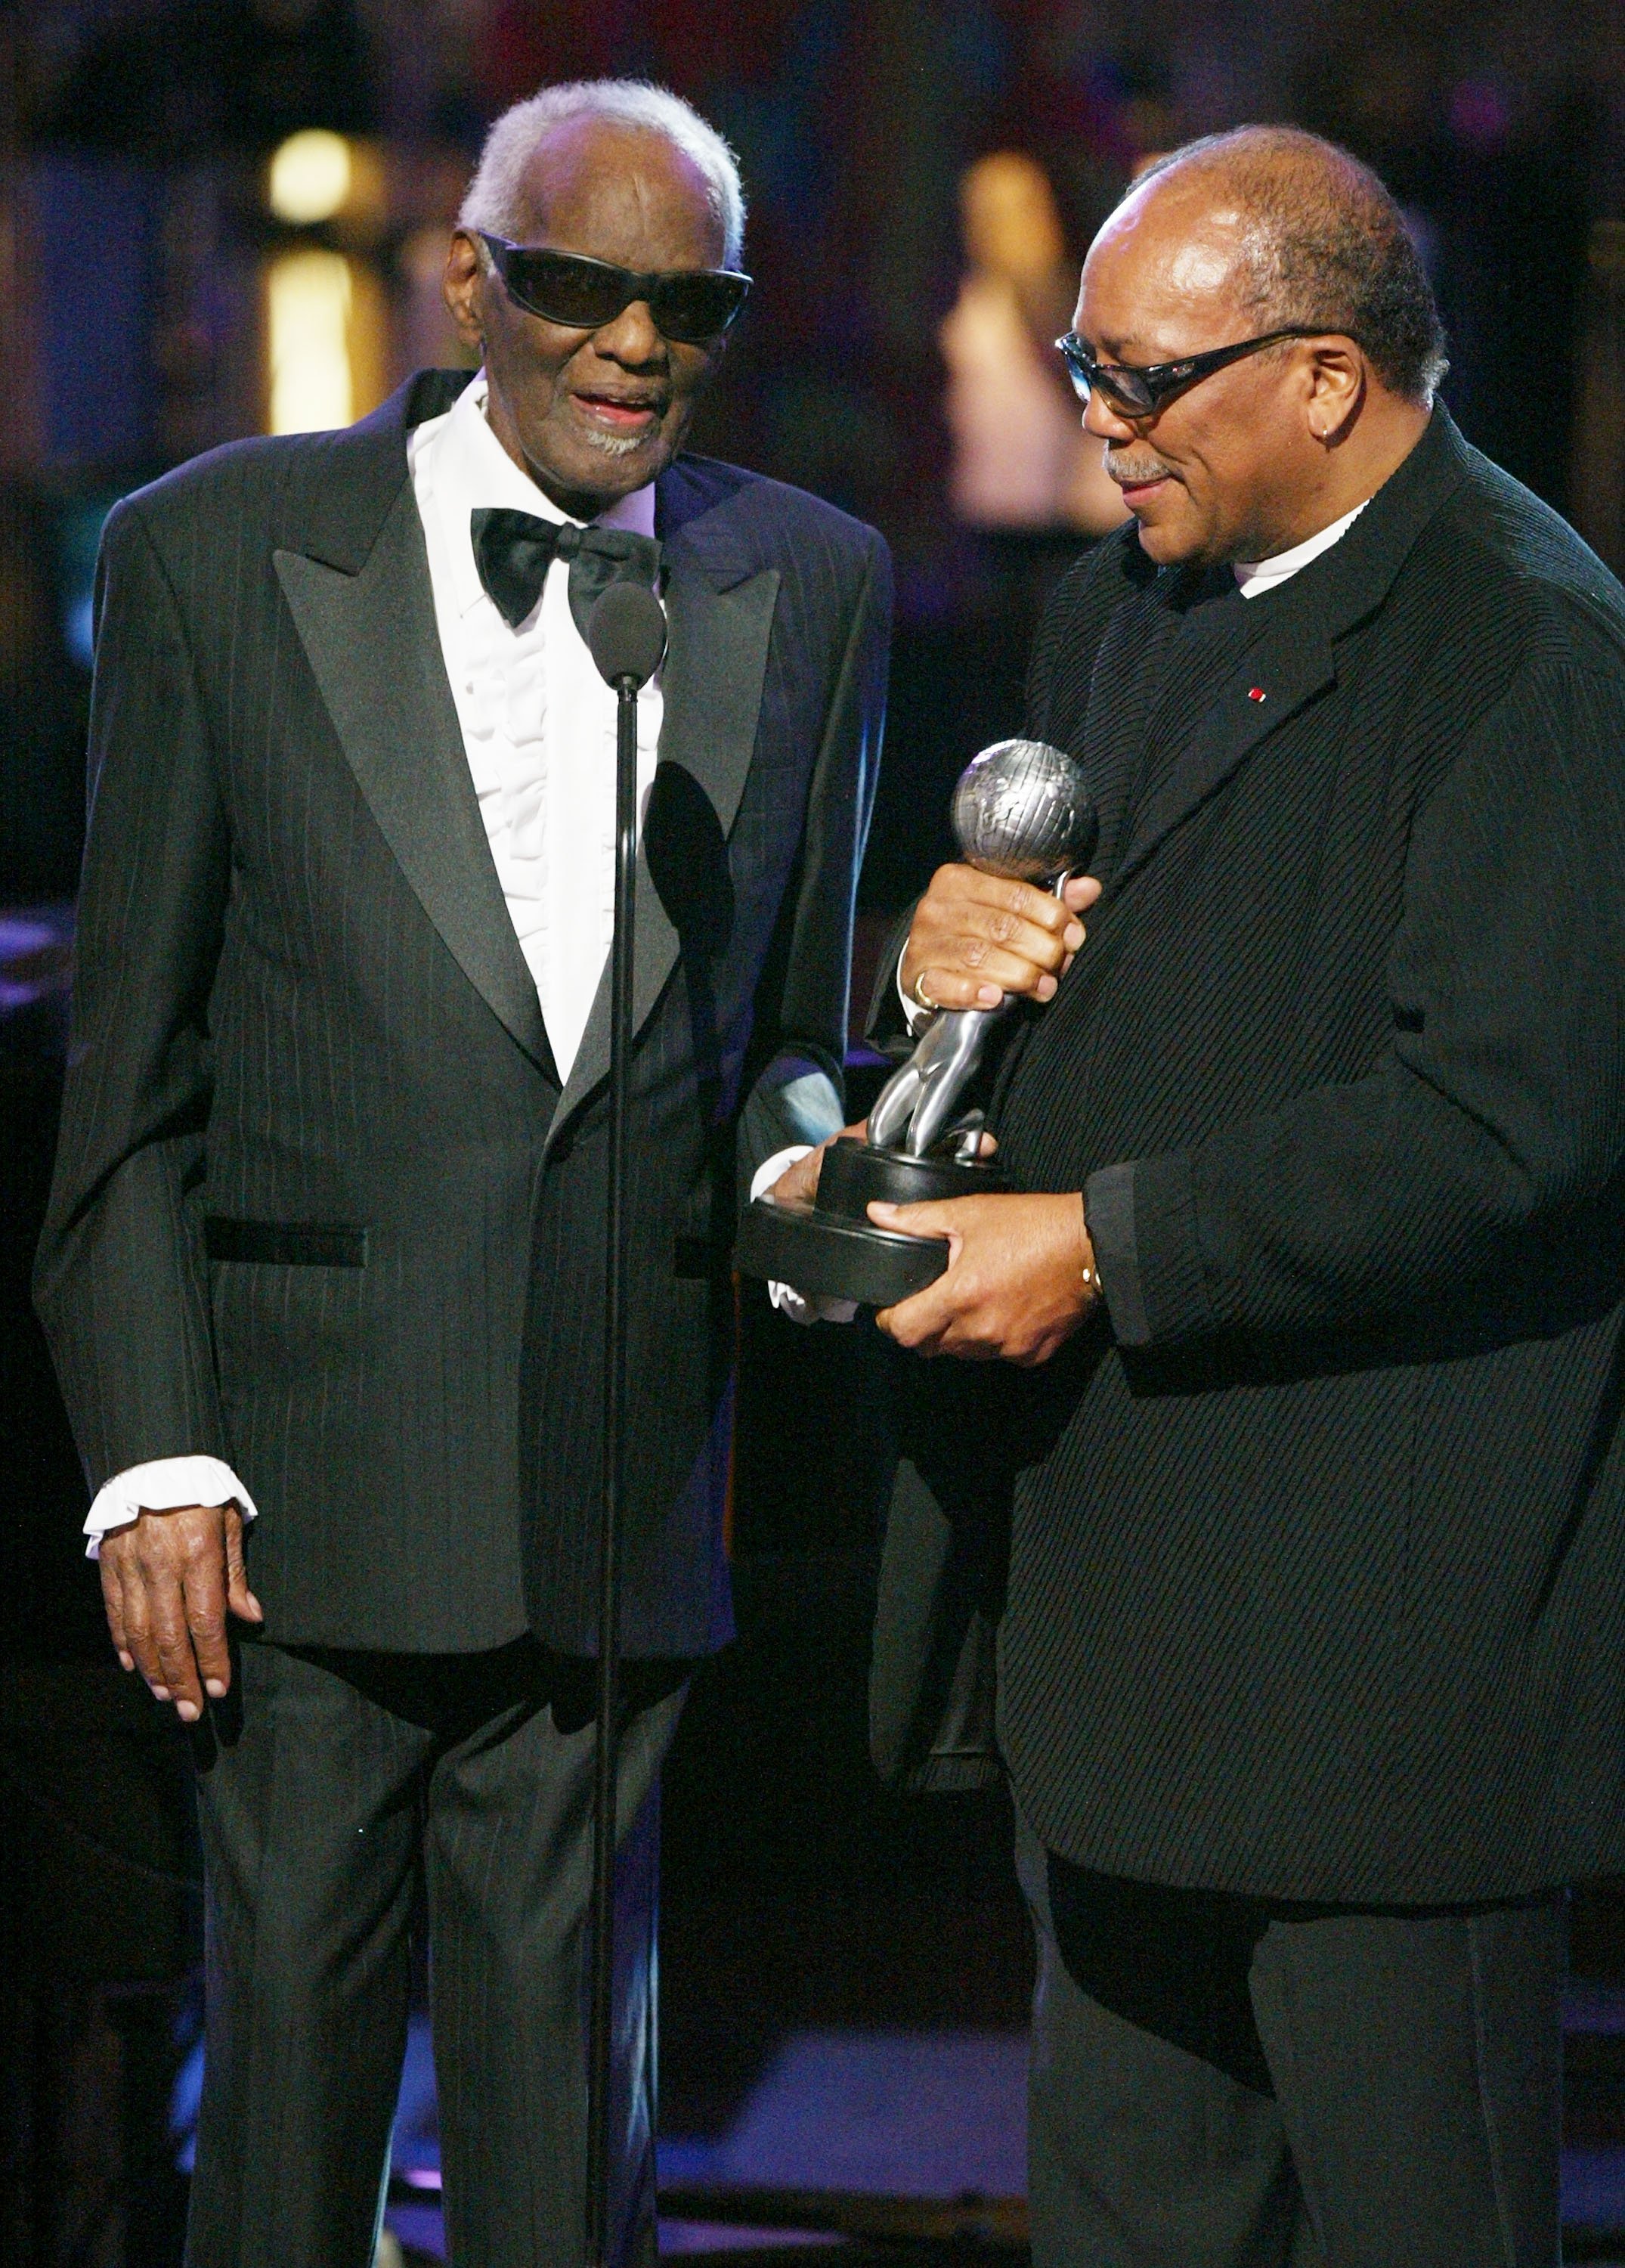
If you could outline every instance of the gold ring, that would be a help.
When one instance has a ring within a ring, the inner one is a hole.
[[[911,996],[917,1006],[923,1010],[934,1012],[939,1005],[926,996],[923,989],[923,976],[926,972],[923,969],[917,973],[911,987]]]

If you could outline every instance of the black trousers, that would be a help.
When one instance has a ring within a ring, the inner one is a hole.
[[[1563,1899],[1560,1896],[1465,1911],[1380,1912],[1289,1907],[1218,1893],[1163,1889],[1077,1869],[1044,1848],[1018,1823],[1017,1862],[1039,1940],[1028,2140],[1034,2268],[1558,2268]]]
[[[371,2268],[406,2036],[413,1908],[426,1893],[444,2196],[452,2257],[469,2268],[578,2268],[584,2243],[587,1918],[592,1868],[592,1666],[558,1660],[527,1639],[485,1655],[423,1657],[290,1651],[262,1642],[243,1646],[233,1694],[201,1728],[198,1782],[206,1874],[206,2066],[188,2235],[188,2268]],[[653,2266],[654,2002],[658,1773],[684,1699],[683,1669],[631,1668],[619,1793],[617,1872],[619,2259]]]

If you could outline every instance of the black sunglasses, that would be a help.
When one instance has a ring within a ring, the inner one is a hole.
[[[563,327],[595,331],[610,322],[635,300],[646,303],[656,326],[668,341],[705,344],[724,335],[739,314],[751,289],[751,276],[727,269],[638,273],[585,256],[540,247],[522,247],[481,230],[481,239],[487,247],[510,298],[527,311]]]
[[[1113,408],[1126,417],[1137,418],[1153,415],[1169,396],[1221,368],[1284,339],[1327,335],[1336,327],[1287,327],[1262,335],[1173,362],[1139,368],[1099,363],[1076,332],[1070,332],[1055,342],[1064,357],[1075,392],[1085,403],[1097,386]]]

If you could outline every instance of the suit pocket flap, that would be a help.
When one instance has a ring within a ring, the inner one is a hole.
[[[278,1265],[360,1268],[366,1265],[368,1232],[364,1226],[337,1224],[255,1221],[210,1216],[205,1222],[206,1248],[210,1261]]]

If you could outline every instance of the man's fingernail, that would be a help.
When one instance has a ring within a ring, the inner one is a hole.
[[[183,1722],[191,1723],[197,1719],[199,1713],[197,1706],[188,1700],[183,1699],[177,1703],[177,1714]]]
[[[1003,998],[1003,994],[998,988],[991,985],[983,985],[979,988],[977,998],[980,1004],[989,1006],[997,1005]]]
[[[217,1700],[224,1697],[227,1689],[224,1682],[217,1679],[210,1679],[205,1681],[204,1690],[210,1698]]]
[[[120,1651],[117,1657],[122,1669],[128,1672],[133,1671],[135,1666],[133,1657],[127,1653]]]
[[[1068,925],[1063,936],[1063,942],[1069,951],[1076,953],[1085,940],[1085,931],[1080,924],[1074,922]]]
[[[1041,1000],[1047,1001],[1053,997],[1057,988],[1057,980],[1052,976],[1047,974],[1040,978],[1037,988],[1037,997]]]
[[[160,1685],[153,1685],[150,1689],[154,1698],[161,1702],[167,1702],[171,1697],[169,1690]]]

